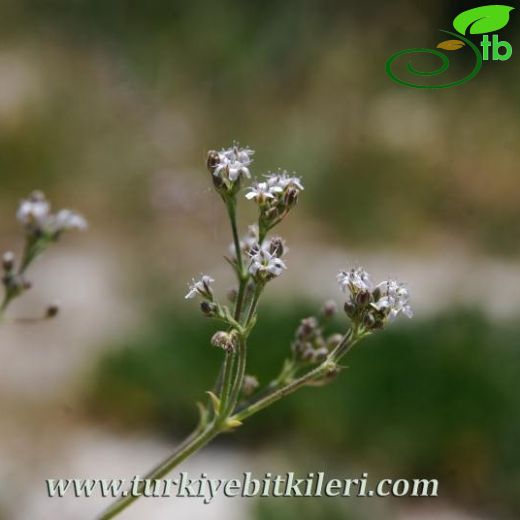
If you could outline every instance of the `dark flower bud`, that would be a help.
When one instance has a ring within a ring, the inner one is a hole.
[[[269,251],[271,254],[279,258],[283,256],[284,252],[284,240],[279,237],[275,237],[270,240]]]
[[[337,306],[335,301],[331,300],[329,300],[323,305],[322,312],[323,316],[326,318],[330,318],[334,316],[337,310]]]
[[[284,203],[287,207],[291,207],[295,205],[296,205],[298,199],[299,191],[299,190],[293,187],[289,187],[286,191],[284,195]]]
[[[302,353],[301,357],[302,361],[309,362],[314,362],[315,356],[315,352],[313,348],[309,346],[308,345]]]
[[[215,189],[220,190],[224,185],[225,184],[222,178],[219,176],[212,175],[212,179]]]
[[[5,253],[4,254],[2,258],[2,263],[4,271],[8,272],[12,271],[14,267],[15,257],[14,253],[10,251],[9,251]]]
[[[341,343],[344,337],[340,334],[332,334],[327,340],[327,348],[331,351]]]
[[[327,357],[329,352],[327,348],[323,347],[318,349],[317,349],[314,354],[314,358],[316,362],[320,363],[324,361]]]
[[[353,303],[349,302],[345,302],[344,306],[344,310],[348,317],[352,319],[355,315],[356,311],[356,307]]]
[[[318,320],[314,317],[309,317],[302,320],[301,321],[297,331],[297,337],[304,338],[308,337],[316,331],[318,327]]]
[[[220,162],[219,153],[213,150],[208,152],[207,163],[208,170],[212,173]]]
[[[49,318],[54,318],[59,312],[59,305],[57,304],[52,304],[47,307],[45,317],[51,319]]]
[[[360,291],[356,296],[356,304],[363,307],[367,305],[371,300],[371,296],[369,292],[367,291]]]
[[[213,317],[216,315],[217,309],[217,305],[214,303],[208,301],[204,301],[200,303],[200,308],[203,314],[208,317]]]

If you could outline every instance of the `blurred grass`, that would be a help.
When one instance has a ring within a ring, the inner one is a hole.
[[[492,324],[478,311],[460,309],[431,320],[397,324],[367,340],[353,351],[346,361],[350,367],[328,387],[305,389],[250,419],[233,440],[251,446],[285,445],[295,454],[319,451],[319,456],[338,464],[359,464],[404,477],[419,475],[440,478],[444,494],[470,503],[520,512],[517,486],[520,481],[520,351],[518,343],[520,328],[517,324]],[[155,430],[177,435],[185,432],[196,420],[194,404],[212,384],[222,355],[207,343],[215,324],[192,314],[185,314],[173,306],[165,306],[153,319],[148,329],[110,348],[111,352],[101,360],[89,394],[90,410],[95,417],[122,428]],[[281,308],[262,308],[260,325],[251,336],[249,366],[262,382],[268,382],[280,367],[299,318],[312,312],[309,306],[301,303]]]
[[[60,0],[41,2],[6,0],[1,21],[3,46],[0,55],[0,160],[3,190],[1,197],[18,198],[35,187],[84,195],[85,212],[100,216],[99,227],[115,221],[127,226],[130,233],[149,216],[155,172],[166,170],[188,186],[195,168],[204,176],[204,152],[237,139],[256,148],[255,175],[280,166],[299,171],[313,195],[302,199],[302,209],[325,222],[342,244],[428,247],[445,237],[491,253],[518,255],[517,224],[520,214],[516,196],[518,183],[519,93],[514,87],[519,72],[512,63],[488,63],[477,79],[461,89],[442,92],[416,92],[398,88],[384,76],[384,60],[396,49],[436,43],[436,28],[448,26],[456,13],[469,6],[469,2],[420,4],[402,0],[368,10],[358,3],[332,0],[324,5],[309,1],[241,2],[228,0],[216,5],[203,0],[145,3],[126,0],[79,2]],[[519,25],[512,23],[502,35],[516,45]]]

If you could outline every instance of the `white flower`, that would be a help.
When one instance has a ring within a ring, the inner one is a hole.
[[[88,225],[86,219],[81,215],[73,211],[66,209],[60,210],[56,215],[49,217],[48,227],[54,232],[60,232],[66,230],[70,230],[74,229],[83,230],[87,229]]]
[[[249,200],[254,199],[260,205],[265,203],[269,199],[274,199],[276,194],[283,192],[282,188],[276,185],[272,186],[269,186],[268,182],[261,182],[249,187],[249,192],[244,196]]]
[[[296,176],[291,176],[285,171],[274,174],[270,174],[267,176],[267,182],[270,187],[277,187],[283,192],[286,188],[291,187],[303,192],[304,188],[302,182],[300,178]]]
[[[344,292],[350,291],[353,295],[359,292],[366,292],[372,290],[372,283],[369,274],[361,267],[357,267],[347,271],[341,271],[337,276],[337,280],[340,287]]]
[[[54,214],[50,212],[50,205],[42,192],[33,192],[28,199],[22,201],[17,211],[17,218],[30,232],[41,232],[56,235],[66,230],[78,229],[83,230],[87,228],[87,222],[85,218],[77,213],[67,209],[63,209]]]
[[[249,266],[249,272],[254,276],[259,276],[271,278],[278,276],[287,268],[283,260],[268,251],[265,246],[254,248],[254,251],[251,255],[251,262]]]
[[[376,286],[376,290],[380,293],[379,299],[375,302],[371,304],[375,309],[380,311],[382,310],[386,312],[391,321],[401,313],[410,318],[413,317],[413,311],[409,303],[410,296],[408,290],[403,284],[396,281],[396,280],[391,279],[381,283]]]
[[[253,150],[249,148],[240,148],[236,145],[227,149],[222,149],[218,154],[218,163],[213,171],[213,175],[217,177],[224,175],[232,182],[236,181],[241,175],[250,178],[250,172],[249,167],[252,161]]]
[[[48,219],[50,210],[50,205],[42,193],[36,192],[28,199],[24,200],[21,202],[17,211],[17,218],[23,225],[28,226],[33,225],[39,227],[43,227]]]
[[[198,295],[200,295],[207,299],[212,300],[213,294],[210,286],[215,280],[207,275],[202,275],[200,279],[198,280],[193,279],[189,287],[188,293],[186,294],[185,299],[191,299]]]

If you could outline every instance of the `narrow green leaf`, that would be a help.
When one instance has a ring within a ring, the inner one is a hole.
[[[213,408],[215,415],[218,415],[220,411],[221,404],[221,400],[211,391],[207,391],[206,393],[208,394],[212,403]]]

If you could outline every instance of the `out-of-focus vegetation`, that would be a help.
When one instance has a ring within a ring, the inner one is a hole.
[[[259,150],[255,173],[280,166],[296,170],[304,176],[312,196],[302,202],[307,211],[324,222],[340,241],[364,245],[387,243],[401,246],[434,244],[448,237],[491,252],[518,253],[517,225],[520,210],[517,202],[519,121],[516,62],[487,63],[479,77],[463,87],[440,92],[419,92],[394,85],[384,74],[385,59],[397,49],[438,44],[438,28],[449,28],[454,16],[472,3],[397,1],[368,8],[355,2],[261,1],[188,2],[78,1],[37,2],[6,0],[0,22],[0,168],[4,193],[19,196],[37,183],[41,188],[81,193],[104,228],[118,223],[132,229],[136,222],[153,225],[150,201],[159,172],[176,180],[178,189],[193,182],[195,170],[201,171],[205,150],[239,139]],[[514,11],[510,26],[500,34],[516,45],[518,32]]]
[[[305,389],[251,418],[232,441],[251,445],[272,444],[291,447],[297,461],[299,452],[307,453],[319,444],[319,454],[338,465],[351,464],[402,477],[426,476],[440,478],[444,497],[451,496],[478,507],[520,512],[517,489],[520,478],[520,452],[517,445],[520,432],[520,358],[518,325],[492,325],[479,312],[459,310],[432,320],[391,327],[367,340],[347,357],[348,368],[329,387]],[[148,329],[127,340],[102,361],[90,398],[92,413],[110,423],[135,428],[158,428],[166,433],[182,434],[196,421],[194,401],[203,398],[203,392],[211,387],[222,353],[208,345],[208,338],[214,326],[211,322],[195,320],[173,308],[165,308],[151,323]],[[262,382],[266,382],[275,375],[283,360],[299,317],[309,312],[309,307],[296,305],[290,308],[261,308],[261,324],[251,337],[249,365]]]

